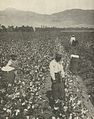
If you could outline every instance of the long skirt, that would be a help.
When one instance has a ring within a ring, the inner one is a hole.
[[[61,100],[65,100],[65,86],[64,81],[61,77],[59,73],[56,73],[55,76],[56,82],[54,83],[52,79],[52,95],[54,100],[60,99]]]
[[[3,71],[2,74],[2,81],[8,83],[9,84],[13,84],[15,79],[15,72],[13,71],[8,71],[10,72]]]
[[[70,71],[74,74],[78,74],[79,63],[79,59],[77,58],[72,58],[70,62],[70,66],[69,67]]]

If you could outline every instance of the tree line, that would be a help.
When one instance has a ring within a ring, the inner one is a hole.
[[[77,27],[75,28],[71,27],[67,28],[67,27],[62,28],[52,27],[42,26],[38,27],[28,26],[21,25],[23,26],[15,26],[11,25],[7,27],[5,25],[1,25],[0,23],[0,33],[1,31],[8,32],[19,32],[20,31],[25,32],[29,32],[42,31],[49,31],[54,30],[52,31],[56,30],[55,31],[59,30],[64,31],[68,31],[69,29],[69,31],[73,30],[77,31],[75,30],[90,30],[94,31],[94,28],[90,28],[86,27],[88,28],[80,27],[82,28]]]

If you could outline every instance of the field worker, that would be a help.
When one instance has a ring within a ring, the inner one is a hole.
[[[17,65],[16,67],[17,63],[17,59],[16,61],[17,57],[16,55],[11,55],[11,58],[6,65],[7,66],[5,66],[1,68],[2,72],[2,80],[8,83],[8,85],[11,85],[9,86],[13,85],[15,78],[16,69]]]
[[[7,64],[8,65],[12,67],[17,68],[18,63],[17,60],[17,55],[12,54],[10,57],[10,59]]]
[[[64,85],[64,71],[62,63],[62,55],[60,54],[56,54],[54,59],[50,62],[49,69],[50,67],[50,72],[52,84],[52,93],[54,101],[57,102],[57,100],[64,100],[65,96]]]
[[[76,46],[78,42],[73,34],[72,37],[70,39],[70,43],[72,46]]]

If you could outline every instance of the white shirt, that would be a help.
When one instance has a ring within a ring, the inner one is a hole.
[[[17,68],[17,60],[13,61],[14,60],[10,59],[7,64],[7,66],[10,66],[15,68],[16,66]]]
[[[55,59],[51,61],[49,66],[50,70],[50,74],[53,80],[55,80],[55,73],[61,72],[61,76],[64,77],[64,70],[62,64],[64,62],[56,62]]]
[[[6,66],[1,68],[2,71],[7,71],[7,72],[11,71],[15,69],[12,65],[14,62],[10,59],[7,64]]]
[[[70,40],[71,45],[72,43],[72,42],[76,40],[76,39],[73,35]]]

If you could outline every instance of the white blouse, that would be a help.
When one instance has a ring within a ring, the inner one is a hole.
[[[72,45],[72,42],[76,40],[76,38],[75,37],[71,37],[70,42]]]
[[[51,61],[49,66],[50,70],[50,74],[53,80],[55,80],[55,73],[61,72],[61,76],[64,77],[64,71],[62,63],[64,62],[56,62],[55,59]]]

